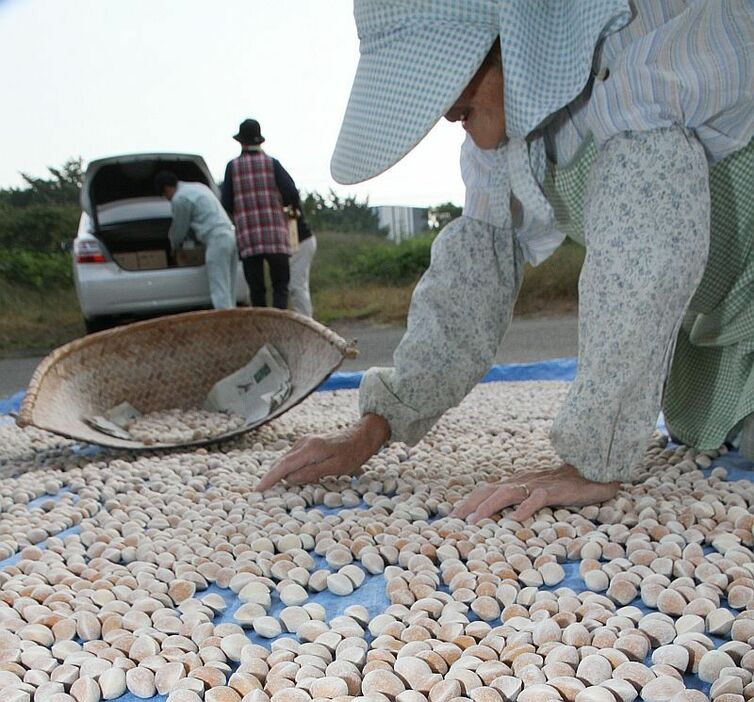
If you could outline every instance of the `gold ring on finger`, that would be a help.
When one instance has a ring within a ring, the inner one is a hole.
[[[530,496],[530,491],[527,485],[525,484],[519,484],[518,487],[524,491],[525,495],[524,499],[528,499]]]

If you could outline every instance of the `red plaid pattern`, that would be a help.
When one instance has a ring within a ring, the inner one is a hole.
[[[282,199],[276,184],[272,159],[264,151],[243,151],[240,156],[232,161],[233,194],[234,198],[233,211],[238,248],[241,258],[263,253],[272,254],[290,254],[290,245],[287,219],[283,209]]]

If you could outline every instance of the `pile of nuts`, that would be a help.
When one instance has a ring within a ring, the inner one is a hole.
[[[126,431],[135,439],[147,445],[163,443],[169,444],[184,443],[221,436],[244,426],[246,420],[242,415],[232,412],[219,412],[200,409],[169,409],[143,414],[129,421],[125,426]]]
[[[129,693],[141,698],[164,695],[172,702],[305,702],[316,700],[395,702],[584,702],[747,702],[754,699],[754,488],[752,481],[727,481],[724,467],[710,467],[718,454],[668,446],[658,434],[648,448],[637,485],[624,485],[613,500],[597,507],[544,509],[523,524],[508,518],[510,510],[474,525],[449,516],[453,506],[479,483],[558,464],[547,439],[549,426],[568,386],[553,382],[480,385],[414,448],[395,443],[370,460],[359,477],[328,478],[304,487],[278,486],[263,495],[252,490],[271,463],[302,434],[343,427],[358,415],[355,391],[316,394],[274,422],[225,444],[190,451],[143,454],[110,450],[84,456],[68,443],[33,430],[0,425],[0,558],[13,558],[0,566],[0,686],[4,702],[96,702]],[[323,606],[319,592],[342,597],[343,607]],[[708,694],[686,686],[693,679],[708,684]],[[575,566],[581,579],[563,582]],[[365,594],[383,593],[379,604]]]

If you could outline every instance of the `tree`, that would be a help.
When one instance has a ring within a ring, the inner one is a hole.
[[[76,159],[68,159],[60,168],[48,167],[48,171],[53,177],[48,179],[32,177],[25,173],[21,173],[23,179],[29,185],[29,189],[40,203],[51,204],[78,204],[80,191],[83,184],[84,176],[83,162],[80,157]]]
[[[302,202],[304,214],[310,225],[316,231],[333,231],[353,233],[362,233],[385,234],[384,230],[379,227],[379,221],[376,211],[369,205],[368,198],[361,202],[354,196],[340,197],[331,189],[326,197],[316,192],[308,192]]]
[[[0,190],[0,247],[20,249],[42,252],[59,252],[61,243],[72,240],[75,236],[79,217],[79,195],[84,175],[82,158],[67,160],[60,168],[48,167],[50,178],[37,178],[25,173],[21,174],[27,187]]]
[[[441,229],[452,220],[461,216],[462,212],[462,208],[457,206],[451,202],[446,202],[429,209],[429,217],[430,227],[433,231]]]
[[[84,176],[83,162],[80,157],[68,159],[60,168],[48,167],[48,171],[51,177],[45,178],[38,178],[22,172],[21,175],[27,187],[21,189],[13,188],[5,190],[0,190],[0,201],[12,207],[24,207],[34,205],[71,205],[78,206],[80,189],[82,185]]]
[[[60,251],[61,244],[72,241],[76,235],[80,213],[78,207],[71,205],[41,204],[33,204],[23,207],[0,207],[0,247],[7,249],[20,249],[52,253]]]

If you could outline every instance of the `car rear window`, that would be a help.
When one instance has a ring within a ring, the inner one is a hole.
[[[160,170],[169,170],[174,172],[179,180],[200,182],[209,185],[203,171],[196,163],[189,161],[157,161],[152,160],[127,163],[116,163],[102,166],[96,173],[90,186],[90,196],[93,203],[98,206],[119,200],[133,198],[152,196],[156,194],[154,188],[154,177]]]

